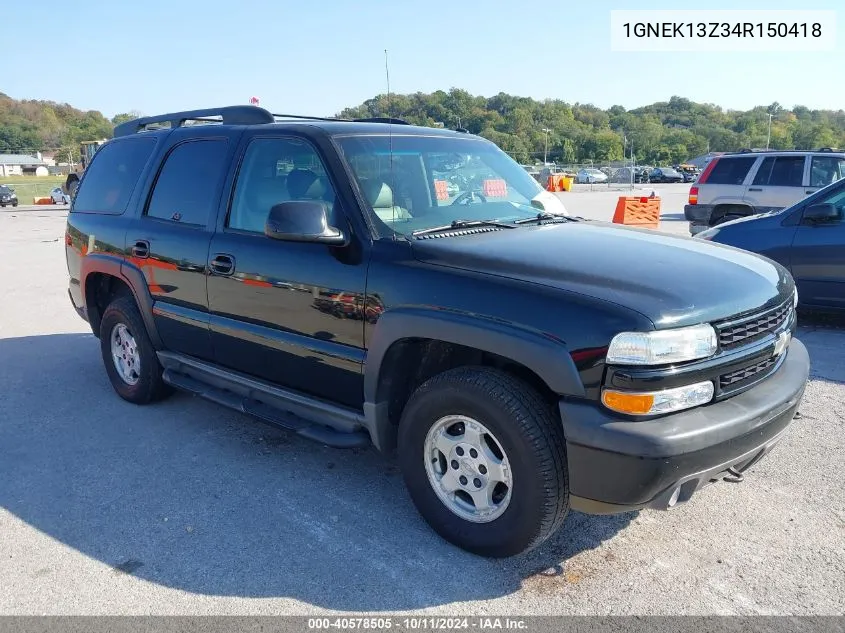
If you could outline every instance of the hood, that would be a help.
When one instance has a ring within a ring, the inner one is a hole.
[[[421,262],[500,276],[554,287],[622,305],[646,316],[659,328],[677,327],[722,319],[788,301],[795,286],[787,270],[770,260],[748,252],[698,239],[664,234],[600,222],[574,222],[503,230],[478,234],[411,241],[415,257]]]

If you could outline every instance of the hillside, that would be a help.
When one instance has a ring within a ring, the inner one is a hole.
[[[97,111],[81,111],[69,105],[47,101],[25,100],[15,100],[0,92],[0,153],[16,153],[33,154],[38,151],[56,152],[64,148],[65,152],[72,151],[77,154],[79,141],[111,138],[114,124]]]
[[[417,124],[461,127],[494,141],[520,162],[527,163],[542,160],[546,141],[544,128],[548,129],[548,159],[569,164],[582,162],[617,160],[630,155],[632,147],[638,162],[656,164],[676,163],[712,151],[729,151],[749,147],[766,147],[770,113],[772,117],[770,147],[781,149],[807,149],[821,147],[845,147],[845,111],[811,110],[797,105],[790,111],[776,103],[746,111],[724,110],[716,105],[696,103],[681,97],[631,110],[618,106],[603,110],[592,105],[552,100],[541,101],[501,93],[492,97],[474,96],[459,88],[427,94],[391,95],[389,113]],[[60,150],[61,160],[77,152],[79,141],[111,137],[114,124],[129,119],[138,113],[122,114],[110,120],[97,111],[81,111],[69,105],[49,101],[15,100],[0,92],[0,153],[29,153]],[[388,116],[388,98],[384,95],[379,95],[355,107],[345,109],[339,115],[345,117]]]
[[[627,111],[619,105],[603,110],[588,104],[571,104],[558,100],[541,101],[501,93],[492,97],[473,96],[460,88],[428,94],[390,95],[390,114],[424,126],[443,122],[447,127],[459,126],[494,141],[520,162],[531,162],[543,158],[545,139],[543,128],[548,128],[548,159],[569,164],[576,162],[618,160],[631,154],[631,142],[638,162],[656,164],[675,163],[712,151],[730,151],[748,147],[766,147],[770,112],[772,116],[770,147],[780,149],[806,149],[822,147],[845,147],[845,111],[810,110],[799,105],[788,111],[776,103],[743,112],[726,110],[711,104],[699,104],[680,97],[672,97],[669,101]],[[343,117],[388,116],[388,99],[384,94],[341,112]]]

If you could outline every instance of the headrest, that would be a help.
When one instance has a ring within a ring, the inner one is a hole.
[[[287,187],[292,199],[314,198],[315,199],[320,198],[324,190],[316,174],[310,170],[302,169],[294,169],[287,175]]]
[[[290,199],[285,186],[285,181],[283,177],[269,177],[254,179],[246,190],[255,205],[259,207],[263,211],[268,211],[274,205]]]
[[[389,208],[394,206],[394,199],[392,190],[385,182],[378,180],[371,180],[363,183],[364,194],[367,200],[373,208]]]

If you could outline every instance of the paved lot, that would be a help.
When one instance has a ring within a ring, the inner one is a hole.
[[[481,560],[443,543],[418,517],[403,488],[396,464],[370,451],[347,452],[328,449],[266,427],[217,406],[180,395],[152,408],[133,407],[114,396],[103,371],[98,345],[68,304],[62,239],[64,210],[44,208],[0,212],[0,298],[0,614],[300,614],[330,611],[410,611],[488,614],[842,614],[845,610],[845,361],[845,330],[808,323],[800,331],[813,359],[813,375],[799,419],[779,448],[755,468],[742,484],[722,483],[702,491],[690,504],[667,513],[648,511],[617,517],[569,516],[562,531],[537,552],[505,561]],[[610,213],[618,192],[561,194],[572,211],[582,214]],[[670,215],[676,208],[664,193],[664,210]],[[684,223],[669,218],[666,225],[684,230]]]

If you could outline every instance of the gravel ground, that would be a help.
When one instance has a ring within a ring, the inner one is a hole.
[[[562,531],[535,553],[503,561],[482,560],[443,543],[419,518],[405,492],[395,463],[370,451],[334,451],[271,429],[215,405],[181,395],[148,409],[131,406],[114,395],[105,376],[97,342],[69,306],[62,239],[65,211],[48,207],[0,212],[0,246],[4,260],[0,282],[0,528],[0,614],[302,614],[354,611],[498,614],[845,614],[845,490],[842,485],[845,447],[845,329],[840,322],[804,322],[799,335],[809,349],[814,366],[802,413],[780,446],[739,484],[720,483],[703,490],[688,504],[669,512],[648,511],[615,517],[591,517],[571,512]],[[619,192],[561,194],[572,212],[604,219]],[[665,227],[683,233],[687,226],[675,217],[687,187],[664,197]]]

